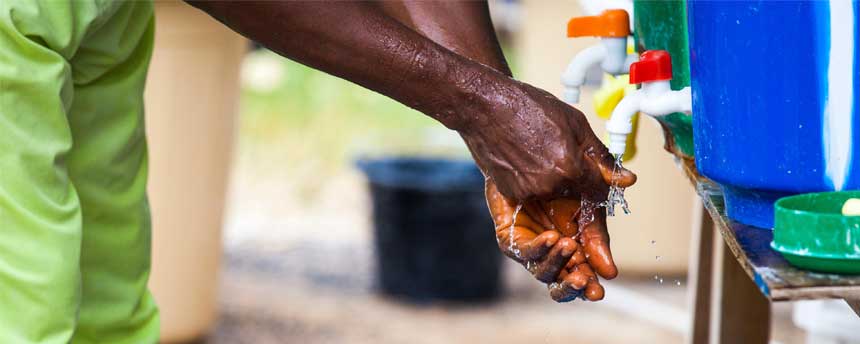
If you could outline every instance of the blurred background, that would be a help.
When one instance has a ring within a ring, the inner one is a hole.
[[[626,193],[633,214],[610,218],[612,246],[621,277],[606,283],[605,301],[556,304],[547,295],[546,287],[532,278],[521,266],[500,257],[493,238],[493,228],[482,202],[482,181],[475,176],[468,152],[459,137],[435,121],[378,94],[288,60],[252,44],[203,14],[181,3],[169,1],[156,3],[156,46],[147,87],[147,122],[151,160],[150,194],[154,229],[152,288],[162,310],[162,333],[164,342],[229,343],[379,343],[564,342],[593,343],[682,342],[689,319],[686,275],[691,229],[700,224],[701,204],[671,156],[663,151],[663,136],[657,123],[645,118],[639,128],[637,157],[625,165],[639,174],[639,183]],[[588,39],[569,40],[564,35],[568,18],[601,10],[584,8],[576,1],[490,1],[493,18],[515,77],[559,95],[561,71],[577,51],[596,42]],[[800,342],[803,333],[792,325],[789,305],[774,304],[773,340],[785,343]],[[587,88],[582,108],[600,136],[604,123],[594,116]]]

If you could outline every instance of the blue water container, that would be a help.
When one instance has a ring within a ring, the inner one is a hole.
[[[858,84],[858,46],[855,42],[860,36],[856,18],[860,13],[857,2],[835,0],[831,1],[687,1],[693,104],[693,124],[696,162],[700,173],[719,183],[724,191],[728,216],[742,223],[764,228],[773,228],[773,201],[783,196],[808,192],[856,189],[860,186],[860,159],[855,159],[856,147],[860,147],[860,121],[857,114]]]

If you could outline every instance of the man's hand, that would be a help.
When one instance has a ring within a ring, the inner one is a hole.
[[[507,197],[523,201],[538,199],[548,200],[558,197],[573,197],[597,202],[605,197],[613,180],[624,188],[635,183],[636,175],[620,168],[616,176],[611,175],[615,164],[614,158],[595,135],[582,113],[543,90],[510,79],[504,83],[478,82],[479,87],[487,87],[492,90],[479,104],[485,104],[487,108],[479,109],[490,115],[480,117],[474,124],[474,130],[461,130],[461,135],[469,147],[476,161],[487,175],[492,178],[501,193]]]
[[[617,269],[611,255],[605,220],[605,211],[595,203],[576,198],[560,198],[549,201],[536,200],[523,203],[516,202],[500,194],[495,184],[488,178],[486,182],[486,197],[495,225],[496,234],[500,249],[510,258],[522,264],[540,281],[548,284],[551,297],[558,302],[570,301],[580,296],[592,301],[601,300],[604,295],[604,288],[600,285],[597,275],[610,280],[617,276]]]
[[[289,58],[354,82],[388,96],[428,115],[460,133],[484,172],[494,179],[503,195],[519,200],[546,199],[573,191],[576,196],[602,192],[600,168],[611,169],[612,159],[605,148],[595,136],[581,113],[546,92],[512,79],[494,36],[485,3],[442,4],[422,3],[382,4],[367,2],[261,1],[188,1],[242,34]]]
[[[238,32],[284,56],[379,92],[428,115],[460,133],[478,164],[489,178],[487,194],[501,240],[507,226],[513,225],[514,250],[508,253],[532,269],[538,278],[551,284],[551,293],[556,300],[570,300],[584,290],[587,299],[602,298],[602,290],[593,271],[606,278],[612,278],[617,273],[609,252],[604,210],[594,206],[605,199],[613,179],[621,188],[632,185],[637,177],[624,169],[613,175],[614,160],[592,131],[582,113],[544,91],[512,79],[492,29],[486,3],[464,2],[406,2],[400,3],[289,1],[243,1],[239,2],[186,0]],[[514,211],[520,201],[524,202],[523,211],[514,222]]]

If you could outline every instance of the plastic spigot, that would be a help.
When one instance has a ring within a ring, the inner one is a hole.
[[[640,56],[639,61],[631,64],[629,72],[631,84],[635,84],[672,79],[672,64],[670,54],[664,50],[649,50],[644,52]]]
[[[688,114],[692,113],[692,100],[690,87],[685,87],[679,90],[672,90],[670,82],[672,78],[672,66],[670,53],[662,50],[650,50],[641,54],[639,61],[631,64],[629,70],[630,84],[642,84],[641,88],[625,95],[613,110],[609,120],[606,125],[610,140],[608,147],[611,154],[623,154],[626,147],[626,137],[633,131],[632,119],[635,114],[639,112],[655,117],[663,116],[673,113],[680,112]]]
[[[629,20],[628,13],[622,9],[612,9],[603,11],[600,15],[592,16],[575,17],[569,20],[567,28],[567,33],[568,37],[583,37],[587,36],[602,37],[626,37],[630,35]]]

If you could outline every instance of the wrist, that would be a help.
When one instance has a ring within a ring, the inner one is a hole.
[[[453,87],[452,103],[455,111],[451,111],[455,124],[447,127],[464,134],[493,125],[492,121],[503,120],[497,116],[503,116],[504,111],[497,111],[504,106],[511,106],[509,101],[515,81],[508,76],[496,70],[482,64],[474,63],[458,73],[449,84]]]
[[[510,94],[511,84],[516,83],[510,77],[488,66],[446,51],[436,51],[432,48],[419,52],[414,52],[411,65],[403,76],[391,75],[387,77],[391,81],[388,94],[399,100],[408,106],[416,109],[437,120],[450,129],[463,133],[485,126],[498,103]]]

